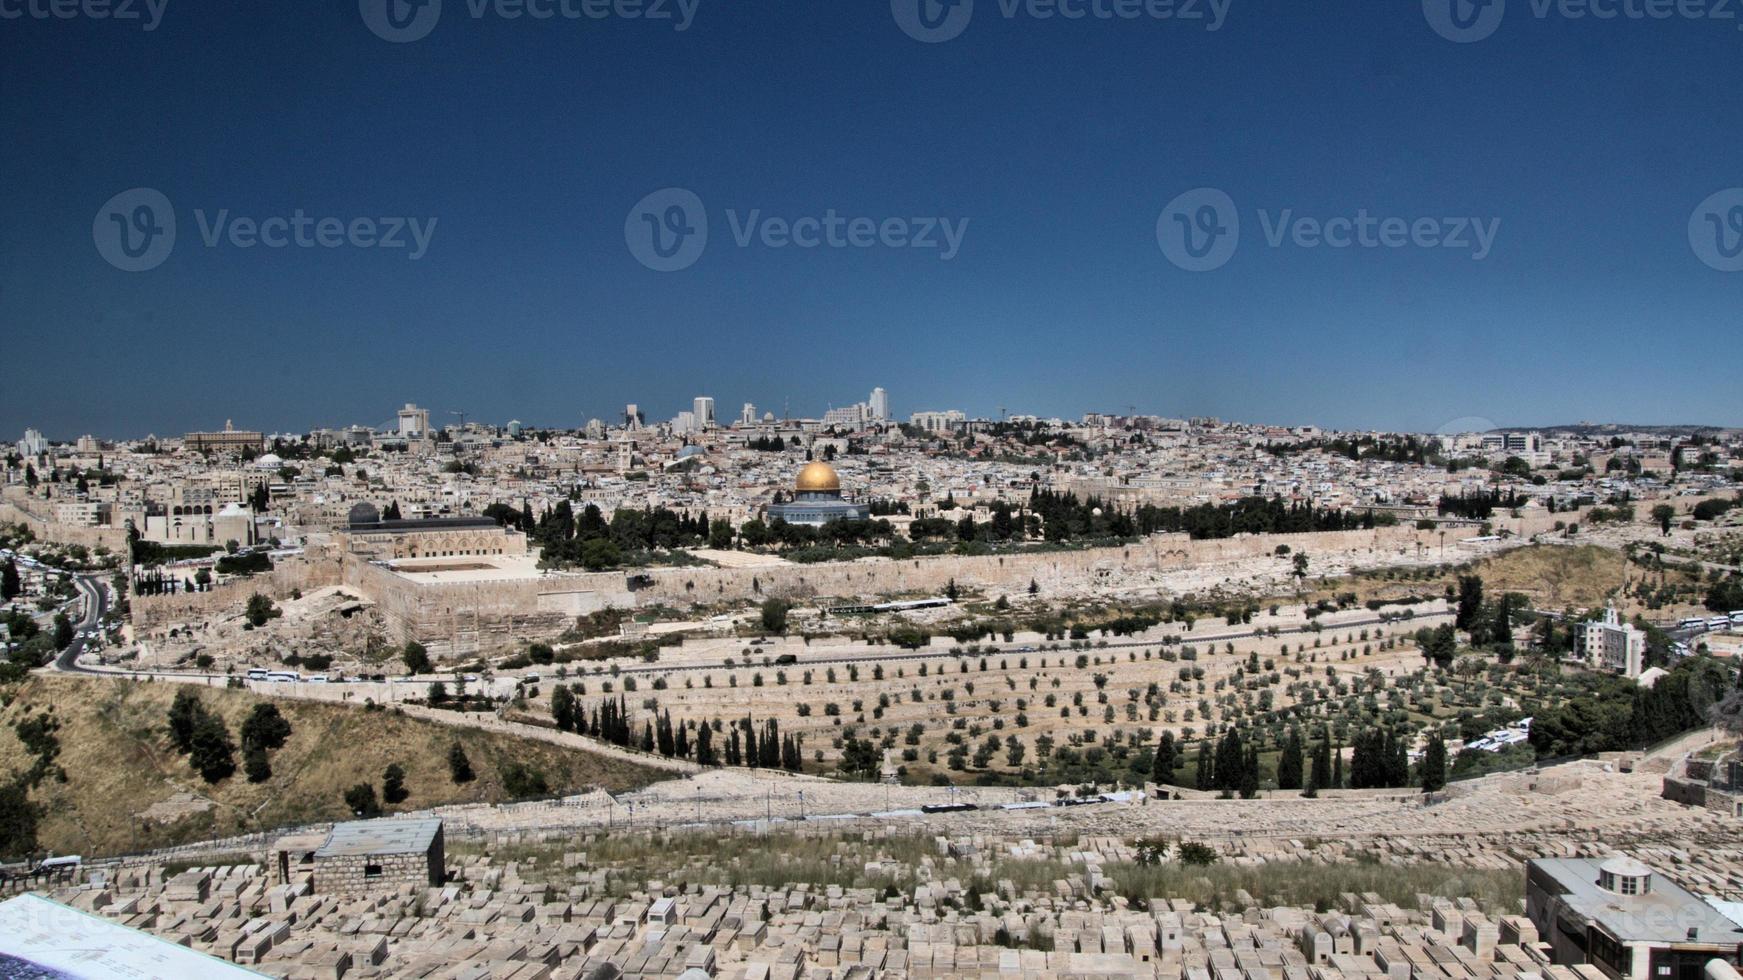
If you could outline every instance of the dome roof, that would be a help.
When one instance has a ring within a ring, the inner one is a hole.
[[[1648,877],[1652,875],[1652,868],[1633,858],[1623,855],[1610,858],[1601,864],[1600,870],[1605,873],[1614,875],[1620,878],[1637,878]]]
[[[839,491],[841,487],[839,476],[833,467],[821,461],[815,461],[806,465],[800,472],[796,481],[796,490],[804,492]]]

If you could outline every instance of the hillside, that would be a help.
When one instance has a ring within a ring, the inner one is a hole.
[[[1625,559],[1619,551],[1596,546],[1540,545],[1513,550],[1479,563],[1474,571],[1483,577],[1488,593],[1518,592],[1530,596],[1539,608],[1554,610],[1565,608],[1588,609],[1601,607],[1607,598],[1622,587],[1625,577]]]
[[[342,799],[345,789],[367,780],[380,792],[383,770],[394,762],[404,767],[409,798],[388,812],[443,804],[505,801],[501,768],[516,761],[540,771],[554,794],[594,787],[615,791],[647,784],[662,775],[634,764],[509,735],[441,725],[392,713],[309,701],[273,700],[293,729],[285,746],[271,753],[272,778],[250,785],[241,771],[241,752],[236,753],[238,773],[214,785],[207,785],[170,743],[166,715],[180,685],[35,675],[5,694],[10,700],[0,711],[0,771],[7,779],[29,768],[32,758],[14,732],[14,723],[50,710],[59,721],[59,763],[68,781],[45,780],[30,796],[43,810],[38,836],[42,848],[89,855],[136,851],[214,837],[351,816]],[[201,688],[202,703],[223,717],[238,743],[241,723],[261,698],[241,690]],[[445,761],[454,741],[462,743],[477,778],[457,786]]]

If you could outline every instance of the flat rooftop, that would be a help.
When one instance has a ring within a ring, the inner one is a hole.
[[[385,562],[388,568],[400,576],[417,583],[480,583],[527,580],[546,577],[547,573],[538,567],[537,559],[530,555],[491,555],[395,559]]]
[[[1621,942],[1644,942],[1659,945],[1717,945],[1734,947],[1743,943],[1743,928],[1697,897],[1657,872],[1651,873],[1649,893],[1638,896],[1624,896],[1607,891],[1597,884],[1604,859],[1549,858],[1536,860],[1531,863],[1552,875],[1568,892],[1561,898],[1568,908],[1597,923]]]
[[[336,824],[322,846],[315,851],[315,857],[345,857],[426,852],[443,825],[440,819],[399,820],[385,819]]]

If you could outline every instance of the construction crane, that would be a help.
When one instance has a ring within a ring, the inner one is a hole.
[[[448,413],[459,417],[460,428],[464,429],[466,424],[467,415],[468,413],[464,410],[459,410],[455,411],[451,411]]]

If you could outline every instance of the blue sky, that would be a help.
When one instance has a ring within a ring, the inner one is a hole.
[[[699,1],[687,31],[643,19],[511,19],[449,0],[426,38],[391,44],[370,31],[355,1],[231,4],[170,0],[155,30],[113,20],[0,17],[0,436],[175,433],[224,423],[275,430],[385,421],[405,400],[486,420],[574,426],[633,402],[662,419],[707,393],[731,416],[741,402],[811,416],[885,385],[895,410],[1124,411],[1429,431],[1467,415],[1518,425],[1590,420],[1743,424],[1734,360],[1743,323],[1743,274],[1710,269],[1690,246],[1690,217],[1709,194],[1743,185],[1743,35],[1736,20],[1575,19],[1516,0],[1491,38],[1457,45],[1435,33],[1417,0],[1385,4],[1234,0],[1219,30],[1174,19],[1041,19],[1005,0],[981,0],[959,38],[929,45],[906,35],[886,0]],[[200,220],[287,218],[299,209],[310,217],[436,220],[425,255],[405,249],[206,246]],[[1500,221],[1492,249],[1272,247],[1264,231],[1281,217],[1354,218],[1361,209],[1378,218]],[[732,228],[752,214],[791,219],[842,217],[968,221],[953,258],[936,249],[739,246]],[[1240,214],[1240,247],[1222,268],[1194,273],[1173,265],[1158,243],[1158,217],[1179,194],[1206,186],[1226,193]],[[691,267],[663,274],[636,261],[624,228],[638,202],[663,187],[691,190],[707,209],[709,244]],[[176,213],[176,247],[149,272],[121,272],[99,253],[92,226],[114,194],[140,187],[161,191]]]

